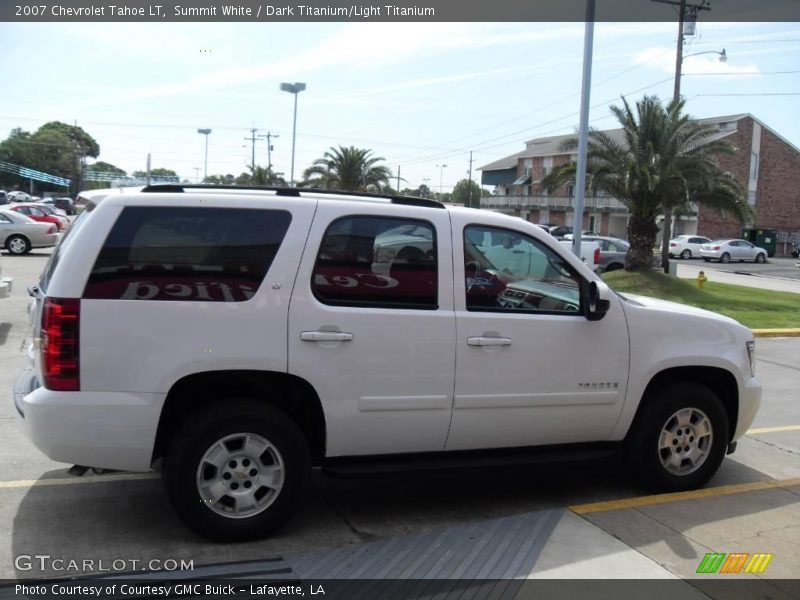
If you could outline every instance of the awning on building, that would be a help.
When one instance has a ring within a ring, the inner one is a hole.
[[[513,182],[513,185],[527,185],[531,183],[531,177],[530,175],[526,175],[518,178]]]

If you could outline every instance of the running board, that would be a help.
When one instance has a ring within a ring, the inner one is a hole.
[[[621,445],[614,443],[599,443],[597,444],[572,444],[540,447],[494,450],[441,452],[414,454],[386,455],[363,457],[358,456],[329,458],[324,460],[321,466],[322,473],[342,477],[354,477],[385,473],[446,470],[464,468],[479,468],[599,460],[621,456]]]

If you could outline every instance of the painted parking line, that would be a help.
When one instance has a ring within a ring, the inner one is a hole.
[[[597,512],[631,508],[688,500],[699,499],[760,490],[800,486],[800,477],[780,480],[761,481],[742,484],[737,484],[707,488],[684,492],[669,493],[636,497],[624,499],[590,503],[570,506],[570,510],[578,514],[585,514]]]
[[[800,431],[800,425],[790,425],[786,426],[781,426],[760,428],[756,428],[746,431],[746,435],[754,435],[768,433],[772,433],[794,431]]]
[[[107,475],[84,477],[58,478],[50,479],[0,481],[0,489],[21,488],[46,486],[67,485],[136,480],[158,479],[162,476],[158,473],[130,473],[128,474]]]

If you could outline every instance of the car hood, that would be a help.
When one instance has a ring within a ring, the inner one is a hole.
[[[651,297],[625,293],[620,295],[626,299],[642,307],[659,311],[665,313],[684,316],[688,315],[706,318],[740,327],[744,327],[735,320],[729,317],[707,310],[684,304],[653,298]]]

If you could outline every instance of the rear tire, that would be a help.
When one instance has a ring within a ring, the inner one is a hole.
[[[759,264],[762,264],[766,262],[766,257],[763,253],[759,253],[754,261]]]
[[[165,458],[164,477],[169,497],[175,511],[188,527],[201,535],[214,541],[233,542],[263,538],[285,524],[296,511],[310,472],[309,450],[306,439],[295,423],[283,412],[261,401],[242,398],[221,398],[216,404],[201,410],[180,426],[173,436]]]
[[[720,258],[720,262],[723,263],[729,263],[730,261],[730,257],[729,253],[723,253]]]
[[[638,482],[651,491],[670,492],[694,489],[702,486],[715,474],[724,458],[728,443],[729,427],[727,414],[718,396],[707,387],[693,382],[680,382],[658,391],[649,398],[645,398],[626,442],[629,463]]]
[[[26,237],[16,234],[15,235],[9,236],[6,241],[6,249],[13,255],[23,255],[28,253],[31,249],[30,241]]]
[[[686,249],[680,253],[682,254],[680,255],[682,259],[687,260],[692,258],[692,254],[690,249]]]

